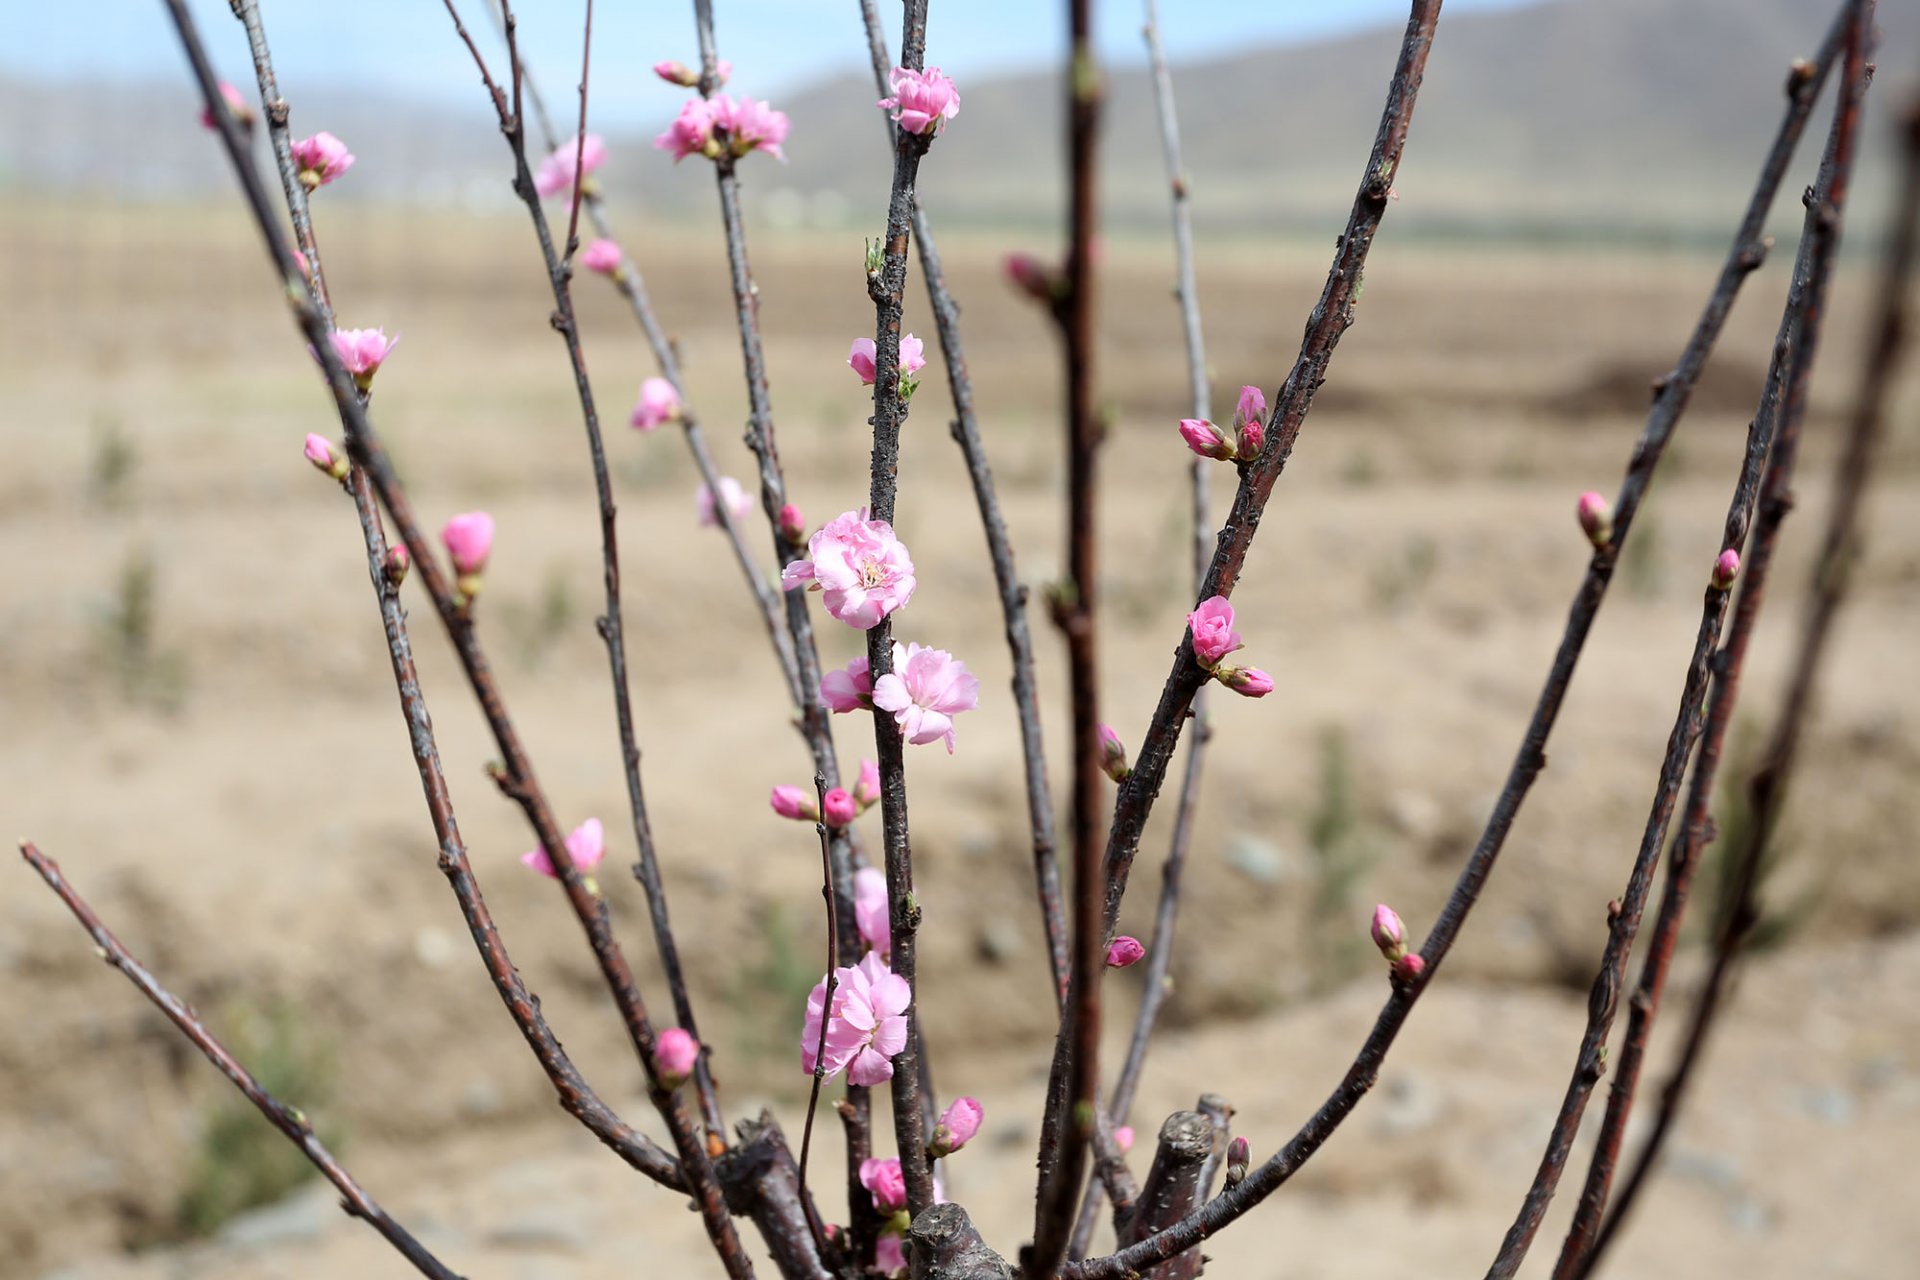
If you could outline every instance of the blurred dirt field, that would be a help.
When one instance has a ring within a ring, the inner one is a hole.
[[[6,325],[0,366],[0,815],[59,862],[135,953],[222,1030],[268,1024],[325,1098],[308,1107],[374,1195],[470,1276],[717,1275],[683,1203],[633,1176],[562,1115],[468,948],[411,772],[350,504],[299,456],[302,434],[339,427],[236,209],[0,205]],[[1543,676],[1587,552],[1571,513],[1579,490],[1615,492],[1654,378],[1673,363],[1718,264],[1709,256],[1450,249],[1397,242],[1389,216],[1358,308],[1235,595],[1250,660],[1279,680],[1264,702],[1221,698],[1167,1021],[1134,1116],[1144,1135],[1203,1089],[1225,1093],[1264,1159],[1332,1088],[1387,989],[1363,933],[1371,903],[1390,900],[1422,934],[1481,828]],[[1209,1275],[1284,1278],[1479,1275],[1519,1203],[1569,1072],[1606,915],[1637,844],[1792,253],[1784,244],[1750,283],[1638,525],[1530,799],[1484,900],[1359,1113],[1293,1185],[1216,1242]],[[1888,1277],[1920,1251],[1911,1159],[1920,1139],[1920,691],[1912,657],[1920,615],[1920,380],[1898,395],[1855,598],[1838,631],[1770,890],[1775,945],[1750,970],[1662,1178],[1609,1270],[1611,1276]],[[425,521],[484,506],[501,526],[480,613],[505,694],[563,823],[603,817],[612,847],[601,880],[651,1001],[666,1010],[632,860],[597,613],[598,533],[579,414],[525,220],[322,209],[322,247],[342,323],[402,334],[372,402]],[[613,290],[589,277],[576,290],[616,474],[644,776],[675,917],[732,1119],[772,1104],[796,1146],[805,1096],[796,1054],[801,999],[820,969],[814,834],[769,812],[767,789],[808,776],[772,659],[724,543],[694,523],[694,472],[676,431],[641,437],[623,424],[651,360]],[[314,1184],[182,1243],[179,1210],[227,1087],[115,973],[24,866],[0,876],[0,1277],[397,1277],[405,1266]],[[910,751],[925,1023],[942,1092],[982,1096],[989,1127],[952,1166],[953,1193],[1009,1255],[1030,1231],[1032,1145],[1051,1029],[999,612],[936,361],[913,402],[901,463],[900,525],[921,582],[897,634],[952,650],[982,677],[983,705],[959,721],[959,752]],[[1101,385],[1115,412],[1103,465],[1105,717],[1137,745],[1188,608],[1183,370],[1167,245],[1143,238],[1105,246]],[[626,1118],[654,1129],[621,1028],[559,894],[516,863],[531,838],[482,773],[492,751],[440,631],[414,595],[414,641],[474,867],[520,968],[571,1053]],[[867,396],[843,361],[872,323],[858,237],[755,233],[777,429],[793,497],[816,524],[865,500]],[[1062,560],[1057,353],[1043,318],[996,277],[1001,252],[1053,246],[973,235],[942,243],[1024,580],[1045,585]],[[717,230],[634,226],[621,237],[642,266],[724,470],[747,478],[743,397]],[[1244,380],[1274,390],[1290,363],[1330,245],[1208,244],[1201,275],[1218,416]],[[1838,286],[1781,574],[1747,674],[1740,739],[1771,724],[1859,347],[1870,261],[1859,254]],[[1065,696],[1057,639],[1035,610],[1049,744],[1061,783]],[[1146,936],[1172,804],[1151,827],[1124,924]],[[1571,1193],[1558,1200],[1526,1274],[1547,1274]],[[1662,1025],[1682,1019],[1700,967],[1687,950]],[[826,663],[845,663],[859,637],[819,614]],[[843,760],[872,751],[864,722],[837,721]],[[936,344],[916,279],[907,326]],[[1124,1022],[1139,982],[1110,980]]]

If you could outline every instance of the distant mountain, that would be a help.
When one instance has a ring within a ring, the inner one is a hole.
[[[1442,17],[1402,173],[1396,222],[1425,234],[1719,235],[1735,214],[1778,114],[1788,62],[1813,51],[1834,7],[1823,0],[1559,0],[1527,8]],[[1263,48],[1176,69],[1176,89],[1197,217],[1209,231],[1322,230],[1352,196],[1401,32],[1394,26],[1318,44]],[[185,82],[160,85],[0,83],[0,189],[91,188],[144,197],[197,196],[228,182],[215,152],[191,124],[196,109]],[[964,109],[923,169],[922,194],[944,223],[1053,222],[1059,210],[1060,89],[1056,75],[1023,75],[963,85]],[[351,142],[361,164],[337,198],[499,206],[510,202],[500,144],[480,93],[464,112],[371,98],[340,86],[296,101],[296,126],[325,126]],[[869,80],[844,76],[778,103],[793,119],[788,166],[752,163],[749,192],[764,217],[833,226],[877,217],[890,165]],[[1143,70],[1112,74],[1102,164],[1110,218],[1116,226],[1163,221],[1166,196],[1149,83]],[[675,168],[643,135],[612,136],[611,189],[661,215],[705,215],[712,207],[711,184],[692,161]],[[1872,157],[1883,151],[1889,105],[1908,100],[1920,47],[1920,0],[1883,0]]]

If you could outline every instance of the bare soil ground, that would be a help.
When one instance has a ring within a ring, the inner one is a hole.
[[[468,952],[410,773],[350,509],[298,456],[304,431],[338,431],[243,223],[231,210],[0,208],[8,303],[0,360],[0,813],[59,860],[136,952],[223,1028],[280,1005],[323,1059],[332,1099],[316,1108],[372,1191],[477,1277],[708,1273],[696,1218],[619,1167],[563,1117]],[[1236,596],[1252,660],[1279,677],[1273,697],[1221,706],[1168,1019],[1135,1119],[1145,1132],[1204,1088],[1229,1095],[1259,1155],[1281,1143],[1334,1083],[1385,990],[1359,939],[1370,903],[1388,899],[1422,930],[1471,845],[1515,746],[1585,558],[1572,496],[1616,487],[1652,378],[1677,354],[1716,264],[1692,257],[1461,254],[1396,245],[1390,233]],[[1588,649],[1541,779],[1482,906],[1363,1109],[1296,1184],[1211,1248],[1218,1276],[1475,1275],[1517,1206],[1566,1078],[1605,918],[1638,838],[1784,279],[1785,253],[1751,281]],[[1656,1194],[1619,1257],[1618,1275],[1884,1276],[1919,1246],[1907,1169],[1920,1131],[1920,862],[1920,697],[1911,654],[1920,608],[1920,387],[1900,394],[1855,603],[1843,621],[1787,824],[1776,902],[1786,939],[1752,971]],[[351,213],[327,219],[325,249],[343,321],[403,334],[374,403],[426,518],[486,506],[502,527],[482,612],[510,704],[565,821],[601,815],[614,839],[604,883],[629,953],[664,1008],[631,861],[596,612],[597,531],[577,412],[524,224]],[[588,350],[615,454],[646,783],[677,922],[734,1116],[767,1100],[798,1134],[797,999],[818,973],[813,835],[767,812],[767,788],[806,777],[765,643],[719,537],[693,526],[693,472],[678,438],[619,427],[650,361],[609,289],[584,279]],[[402,1265],[312,1186],[198,1244],[167,1244],[223,1084],[108,970],[50,896],[20,869],[0,881],[0,1277],[397,1276]],[[902,463],[901,526],[922,578],[899,631],[964,657],[988,696],[960,725],[960,753],[912,753],[916,871],[924,908],[922,1005],[943,1089],[985,1099],[989,1135],[955,1162],[954,1193],[1009,1252],[1029,1229],[1031,1142],[1050,1023],[997,609],[936,366],[915,401]],[[1161,244],[1109,247],[1103,384],[1116,412],[1105,468],[1107,717],[1130,739],[1146,724],[1186,608],[1181,355]],[[531,840],[481,773],[490,751],[444,642],[421,610],[414,635],[465,833],[514,957],[581,1066],[637,1122],[645,1111],[620,1030],[562,902],[514,860]],[[865,494],[863,391],[841,362],[870,321],[856,243],[762,237],[756,251],[781,444],[796,499],[817,523]],[[993,457],[1028,582],[1048,582],[1060,562],[1056,356],[1042,320],[995,280],[996,244],[946,245]],[[1215,245],[1202,263],[1217,398],[1282,377],[1325,264],[1325,249]],[[632,238],[726,469],[745,477],[744,404],[715,236],[663,229]],[[1749,671],[1746,719],[1769,723],[1858,346],[1864,267],[1842,280],[1783,575]],[[1168,814],[1150,831],[1126,924],[1145,935]],[[1065,710],[1056,643],[1039,623],[1047,726],[1057,747]],[[855,654],[855,633],[825,623],[828,662]],[[862,725],[840,724],[843,755],[860,752]],[[1545,1274],[1555,1217],[1528,1274]]]

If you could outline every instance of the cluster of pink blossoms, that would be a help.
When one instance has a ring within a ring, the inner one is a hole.
[[[955,748],[954,716],[978,708],[979,683],[962,662],[947,651],[909,643],[894,643],[892,650],[893,670],[874,681],[867,658],[855,658],[844,668],[825,673],[821,679],[822,701],[836,714],[877,707],[892,714],[908,742],[917,746],[944,740],[951,755]]]
[[[1201,603],[1188,617],[1196,660],[1217,680],[1236,692],[1248,697],[1261,697],[1272,691],[1274,685],[1271,676],[1258,668],[1234,666],[1223,661],[1227,655],[1243,647],[1240,636],[1234,629],[1235,614],[1231,604],[1225,597],[1216,595]]]
[[[837,786],[824,793],[824,808],[817,804],[812,794],[798,786],[785,784],[774,786],[770,796],[770,807],[780,817],[798,821],[824,821],[828,827],[845,827],[877,802],[880,796],[880,782],[877,762],[867,759],[862,761],[861,771],[853,792]]]
[[[890,77],[892,96],[880,100],[876,106],[891,112],[891,117],[906,133],[929,136],[937,134],[947,121],[956,117],[959,110],[959,94],[953,81],[935,67],[919,72],[895,66]]]
[[[1418,980],[1425,972],[1425,960],[1416,952],[1411,952],[1406,948],[1404,927],[1400,918],[1392,908],[1385,904],[1378,904],[1375,909],[1370,925],[1370,935],[1383,956],[1389,962],[1391,978],[1397,983],[1410,984]]]
[[[1226,461],[1249,461],[1258,456],[1264,446],[1266,403],[1264,395],[1257,386],[1246,385],[1241,388],[1231,434],[1207,419],[1184,419],[1179,422],[1178,432],[1190,450],[1201,457]]]
[[[808,544],[808,559],[791,561],[782,572],[782,587],[789,591],[803,587],[823,592],[824,605],[831,616],[859,630],[869,630],[909,600],[917,584],[911,557],[888,523],[870,519],[870,511],[864,507],[835,518],[813,535]]]
[[[676,162],[695,153],[715,160],[724,153],[741,158],[755,150],[763,150],[784,163],[783,145],[789,129],[788,117],[766,103],[716,93],[711,99],[694,98],[684,104],[677,118],[653,141],[656,148],[671,152]]]
[[[571,192],[575,185],[577,164],[581,189],[585,194],[592,190],[591,175],[602,166],[606,157],[605,142],[599,135],[587,134],[584,140],[577,134],[559,145],[540,162],[534,175],[534,185],[539,197],[550,198]]]

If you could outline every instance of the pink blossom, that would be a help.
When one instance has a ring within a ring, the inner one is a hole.
[[[1131,773],[1126,750],[1116,731],[1109,725],[1101,723],[1098,727],[1101,755],[1101,768],[1116,783],[1125,780]]]
[[[650,431],[665,423],[675,421],[680,417],[682,405],[679,394],[672,383],[664,377],[655,376],[645,379],[641,385],[637,403],[630,417],[630,425],[640,431]],[[726,482],[722,481],[723,492]]]
[[[1715,562],[1711,577],[1712,584],[1716,589],[1724,591],[1729,589],[1738,576],[1741,562],[1739,552],[1732,548],[1727,548],[1720,553]]]
[[[789,131],[789,121],[785,113],[773,110],[768,102],[756,102],[744,97],[737,101],[726,95],[717,95],[711,99],[714,126],[726,133],[729,147],[734,156],[742,157],[756,149],[763,150],[785,163],[782,145]]]
[[[691,1075],[699,1057],[700,1047],[698,1041],[686,1031],[678,1027],[670,1027],[660,1033],[656,1048],[655,1062],[663,1084],[669,1088],[675,1088]]]
[[[855,872],[854,896],[854,910],[859,934],[872,950],[884,958],[890,953],[891,934],[888,896],[884,873],[874,868],[863,868]]]
[[[694,88],[699,84],[700,72],[677,61],[665,60],[654,64],[652,69],[657,76],[665,82],[687,88]],[[718,60],[715,79],[715,87],[725,84],[732,74],[731,62],[724,60]]]
[[[1145,947],[1136,938],[1126,935],[1117,936],[1110,944],[1106,953],[1106,963],[1109,968],[1126,968],[1138,962],[1145,954]]]
[[[824,1067],[827,1078],[846,1070],[851,1083],[868,1087],[893,1077],[892,1057],[905,1048],[907,1027],[906,1013],[912,993],[905,979],[893,974],[878,954],[870,952],[857,966],[838,968],[831,1012],[827,1011],[826,980],[817,984],[809,997],[801,1047],[803,1071],[811,1075],[816,1068],[823,1018],[826,1026]]]
[[[1210,669],[1228,654],[1242,648],[1241,638],[1234,628],[1235,614],[1230,602],[1224,596],[1216,595],[1201,603],[1186,618],[1192,632],[1195,655],[1202,666]]]
[[[576,157],[579,167],[581,189],[586,190],[588,178],[603,164],[606,154],[605,142],[599,135],[587,134],[583,142],[577,134],[560,144],[539,163],[534,178],[535,190],[544,199],[571,192],[575,185]]]
[[[396,543],[388,548],[383,560],[383,572],[388,582],[397,587],[402,584],[410,571],[411,561],[410,553],[405,543]]]
[[[1225,1184],[1229,1188],[1236,1186],[1245,1179],[1250,1165],[1251,1150],[1250,1143],[1245,1136],[1237,1136],[1230,1142],[1226,1158]]]
[[[1238,667],[1222,664],[1216,668],[1214,674],[1226,687],[1243,696],[1257,698],[1262,697],[1272,692],[1275,686],[1270,674],[1261,669],[1252,667]]]
[[[777,523],[780,534],[788,543],[797,544],[804,538],[806,526],[803,511],[794,503],[786,503],[779,509]]]
[[[361,391],[368,391],[375,375],[399,339],[388,339],[381,328],[336,330],[329,334],[329,342],[340,361]]]
[[[312,191],[337,179],[355,163],[355,157],[337,137],[323,130],[310,137],[294,141],[291,145],[292,157],[301,183],[308,191]]]
[[[956,749],[953,716],[978,706],[979,682],[962,663],[946,651],[910,643],[906,648],[903,661],[896,661],[895,670],[875,681],[873,700],[875,707],[892,712],[909,742],[918,745],[944,739],[950,754]]]
[[[902,1238],[897,1234],[882,1234],[875,1244],[875,1266],[884,1276],[897,1277],[907,1270]]]
[[[1211,420],[1199,419],[1181,419],[1178,425],[1178,432],[1189,449],[1198,456],[1215,460],[1231,460],[1235,455],[1235,444]]]
[[[1113,1134],[1116,1145],[1122,1153],[1129,1151],[1134,1142],[1135,1136],[1134,1129],[1130,1126],[1117,1126]]]
[[[858,815],[859,809],[852,795],[843,788],[835,787],[825,793],[823,810],[824,820],[829,827],[844,827],[851,823]]]
[[[785,784],[773,786],[770,797],[770,806],[777,815],[787,819],[812,821],[817,819],[818,811],[814,801],[801,787]]]
[[[824,604],[830,615],[856,629],[867,630],[908,602],[916,586],[912,559],[887,522],[870,520],[867,508],[843,513],[814,534],[808,544],[809,559],[790,562],[782,573],[782,586],[789,591],[805,585],[824,591]]]
[[[603,826],[597,818],[589,818],[563,839],[570,860],[577,871],[583,876],[590,875],[603,859],[605,851]],[[547,850],[542,846],[525,853],[519,858],[522,864],[545,876],[557,878],[557,870]]]
[[[863,385],[873,385],[877,375],[876,359],[877,353],[875,340],[861,337],[852,343],[847,363],[856,373]],[[910,333],[899,340],[898,371],[904,380],[925,368],[924,342]]]
[[[234,117],[243,130],[251,130],[255,120],[255,114],[245,95],[235,85],[222,80],[217,86],[219,94],[228,110]],[[217,130],[218,125],[211,108],[203,108],[200,119],[205,128]]]
[[[1597,548],[1604,547],[1611,537],[1612,529],[1609,503],[1600,493],[1588,491],[1581,494],[1576,504],[1576,512],[1579,523],[1591,543]]]
[[[1035,301],[1050,304],[1055,301],[1064,285],[1064,281],[1057,270],[1042,263],[1031,254],[1016,252],[1006,256],[1003,262],[1003,272],[1014,287]]]
[[[310,433],[305,437],[304,454],[313,466],[337,480],[344,479],[349,469],[348,462],[326,437]]]
[[[672,152],[676,163],[690,155],[698,154],[713,157],[719,155],[719,147],[712,134],[716,122],[714,105],[707,100],[696,97],[683,104],[679,114],[669,127],[654,139],[653,145],[658,149]]]
[[[718,479],[718,492],[728,514],[734,521],[743,518],[751,510],[751,503],[739,482],[731,477],[723,476]],[[703,484],[696,493],[696,501],[699,524],[704,527],[713,527],[719,524],[713,490]]]
[[[833,713],[844,713],[871,707],[872,681],[869,671],[869,660],[863,656],[852,660],[847,667],[825,673],[821,679],[822,700]]]
[[[458,575],[476,576],[483,572],[489,557],[496,525],[490,514],[483,512],[470,512],[455,515],[447,521],[442,531],[442,538]]]
[[[302,279],[311,285],[312,279],[312,273],[310,264],[306,256],[301,250],[296,249],[291,252],[295,263],[301,275]]]
[[[860,1182],[871,1194],[874,1207],[882,1216],[889,1217],[906,1207],[906,1192],[901,1162],[896,1158],[867,1158],[862,1161],[859,1170]]]
[[[1237,456],[1250,459],[1259,455],[1264,443],[1266,404],[1264,394],[1257,386],[1245,385],[1241,390],[1234,420]]]
[[[870,807],[881,798],[880,779],[877,762],[871,759],[863,759],[854,793],[854,797],[863,809]]]
[[[1403,923],[1395,911],[1386,904],[1377,904],[1370,925],[1370,935],[1382,954],[1390,960],[1398,959],[1405,951],[1405,937]]]
[[[946,121],[956,117],[959,109],[959,95],[953,81],[936,68],[918,71],[895,67],[891,75],[892,96],[878,101],[877,106],[892,111],[892,118],[907,133],[930,135],[937,133]]]
[[[983,1120],[983,1110],[977,1099],[963,1096],[955,1100],[940,1117],[930,1144],[930,1154],[938,1159],[961,1150],[977,1133]]]
[[[623,254],[616,242],[604,238],[594,240],[579,253],[579,262],[590,271],[610,276],[618,276],[623,268]]]

